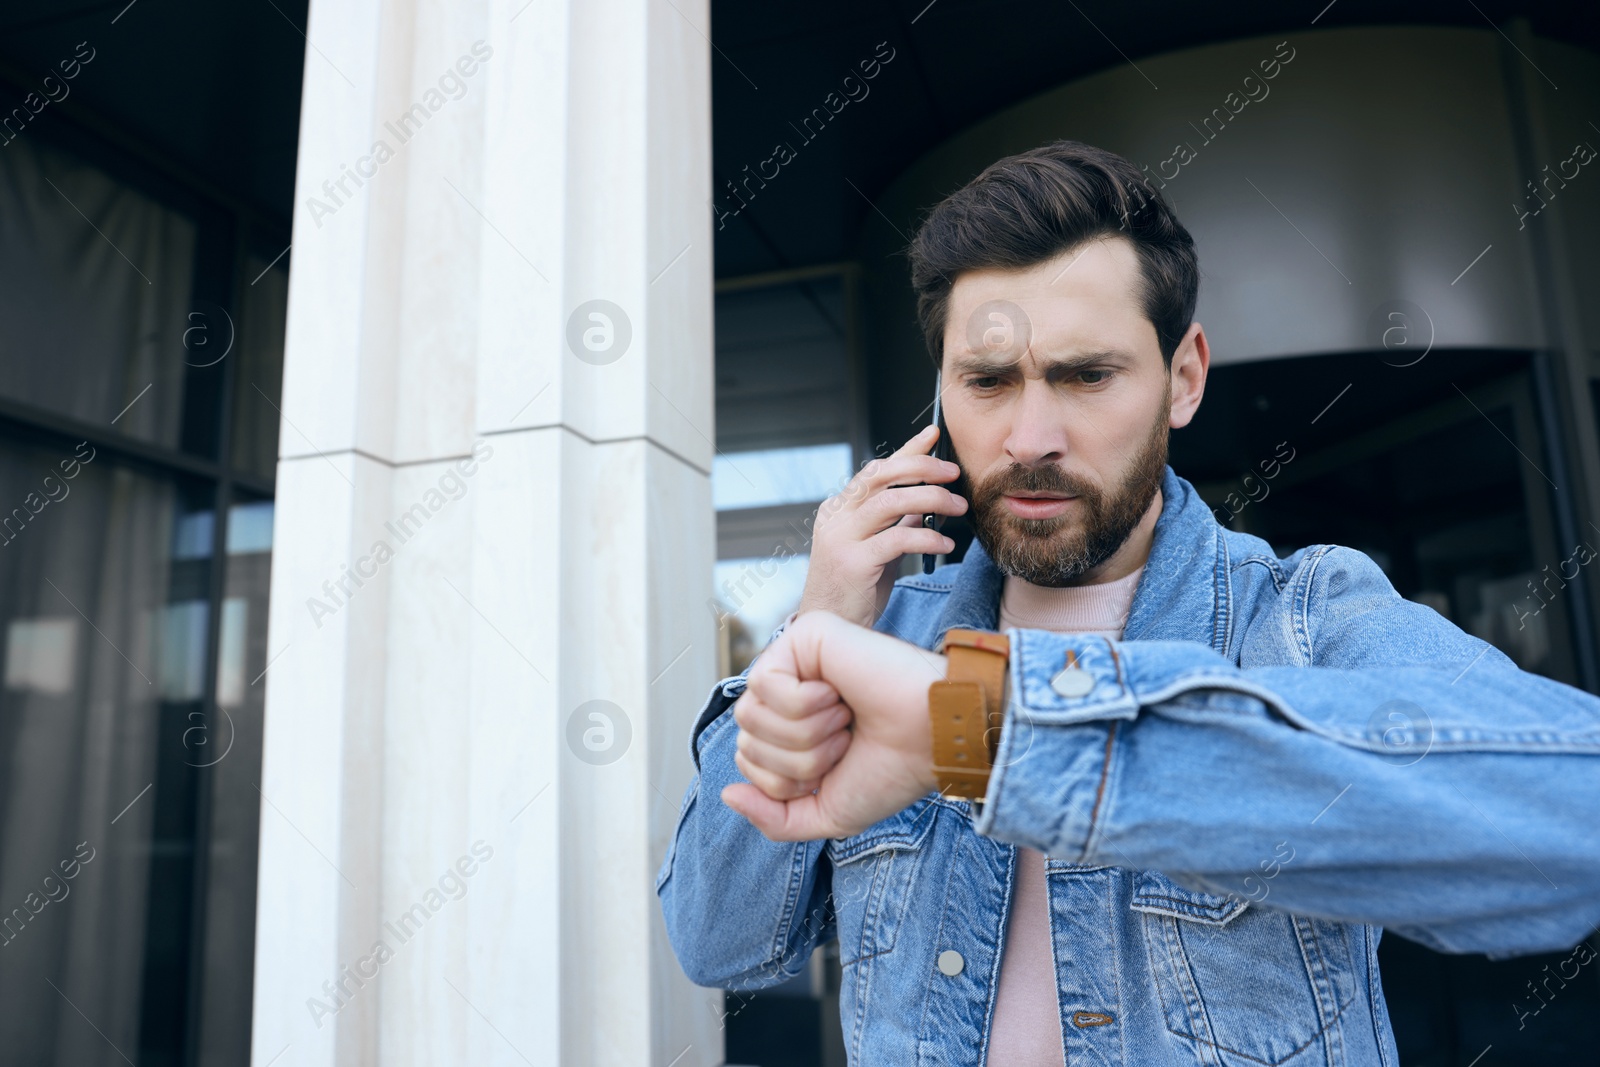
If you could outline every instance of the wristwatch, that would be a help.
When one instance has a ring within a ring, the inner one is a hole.
[[[929,685],[929,710],[933,742],[933,771],[941,794],[958,799],[980,799],[985,795],[1003,720],[1010,641],[1006,634],[953,627],[945,633],[939,651],[947,656],[947,677]]]

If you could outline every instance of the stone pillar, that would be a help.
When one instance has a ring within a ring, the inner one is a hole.
[[[313,0],[308,23],[286,347],[267,685],[253,1048],[255,1066],[376,1064],[708,1065],[722,1062],[717,994],[686,983],[665,940],[654,884],[690,774],[686,730],[715,674],[715,625],[706,605],[714,554],[709,59],[707,0],[340,0]]]

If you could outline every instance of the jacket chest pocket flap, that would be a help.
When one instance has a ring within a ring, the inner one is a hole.
[[[923,846],[935,820],[937,806],[925,798],[854,836],[830,839],[825,850],[833,866],[831,892],[837,923],[842,967],[891,951],[907,908],[920,863]]]
[[[1344,1063],[1337,1020],[1355,996],[1355,976],[1348,927],[1340,923],[1310,919],[1250,903],[1243,899],[1186,889],[1157,871],[1136,872],[1129,907],[1142,913],[1144,940],[1169,1032],[1199,1046],[1200,1061],[1240,1067]]]

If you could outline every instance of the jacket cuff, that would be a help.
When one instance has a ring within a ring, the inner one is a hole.
[[[1011,651],[1007,701],[994,766],[984,798],[974,806],[974,831],[986,836],[1039,850],[1053,857],[1081,861],[1092,851],[1110,793],[1118,722],[1136,717],[1140,705],[1125,677],[1117,643],[1098,636],[1010,628]],[[1051,685],[1065,671],[1063,683]]]
[[[747,680],[744,674],[719,681],[714,687],[695,719],[689,734],[688,745],[689,753],[697,775],[700,771],[700,752],[704,745],[703,734],[743,693]]]
[[[1273,701],[1272,694],[1245,680],[1238,668],[1210,647],[1193,642],[1165,641],[1118,642],[1099,636],[1014,628],[1007,631],[1011,644],[1007,702],[994,766],[982,805],[975,805],[973,827],[979,834],[1038,849],[1056,858],[1088,863],[1095,855],[1115,810],[1118,740],[1142,709],[1184,695],[1197,707],[1239,708]]]

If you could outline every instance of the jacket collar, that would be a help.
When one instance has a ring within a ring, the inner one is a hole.
[[[1134,596],[1122,639],[1198,641],[1225,655],[1231,622],[1227,547],[1214,516],[1190,483],[1175,474],[1170,465],[1164,468],[1162,483],[1163,506],[1154,531],[1152,547]],[[992,631],[998,630],[999,606],[1004,576],[975,538],[965,555],[947,598],[930,648],[938,648],[947,629],[958,627]]]

